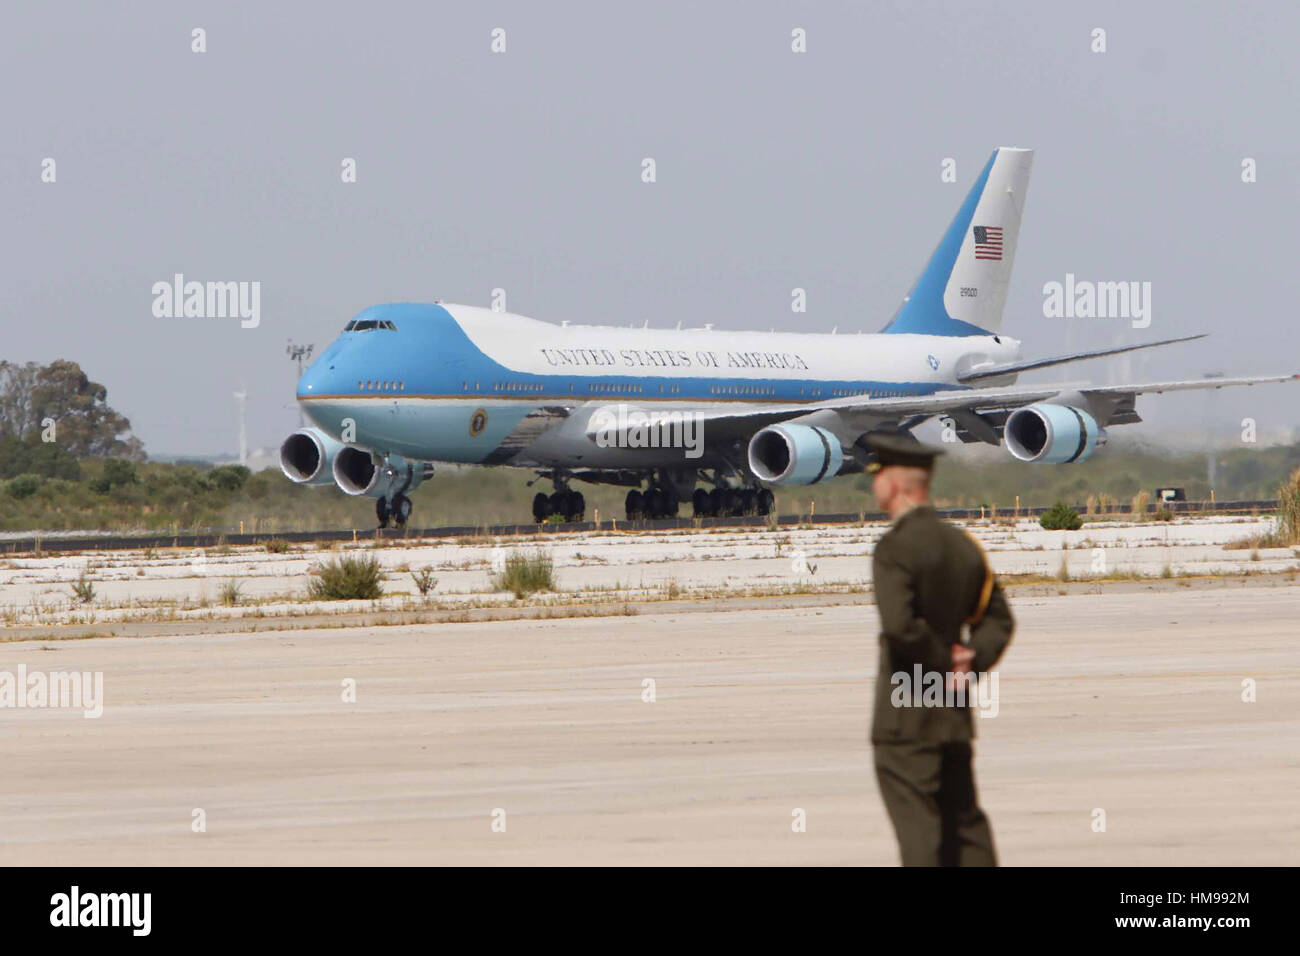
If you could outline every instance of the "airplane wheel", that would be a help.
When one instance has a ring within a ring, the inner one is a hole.
[[[724,489],[718,488],[714,488],[709,493],[709,516],[722,516],[724,513],[723,509],[725,500]]]
[[[378,526],[381,530],[388,526],[390,511],[387,500],[383,497],[376,498],[376,515],[378,522]]]
[[[757,495],[757,506],[758,514],[764,516],[771,514],[775,506],[774,495],[770,489],[762,488]]]
[[[560,515],[565,521],[569,520],[568,508],[569,510],[568,493],[561,491],[556,491],[550,496],[549,503],[550,513],[556,515]]]
[[[631,521],[641,519],[645,506],[645,501],[641,492],[636,490],[629,491],[625,499],[625,509],[627,520]]]
[[[666,517],[677,518],[679,513],[680,501],[675,489],[671,487],[664,490],[664,513]]]
[[[738,496],[740,513],[747,516],[755,513],[755,493],[753,489],[747,488],[739,492]]]
[[[394,500],[391,512],[397,527],[405,527],[412,510],[412,502],[406,495],[397,495]]]
[[[695,517],[702,517],[710,515],[710,499],[709,492],[702,488],[697,488],[694,492],[692,500],[693,508],[693,513]]]
[[[659,519],[676,516],[676,498],[670,491],[663,488],[656,488],[652,494],[652,517]]]
[[[533,499],[532,510],[535,522],[543,523],[551,513],[550,500],[546,494],[538,492]]]
[[[569,492],[569,509],[567,515],[568,520],[581,522],[585,519],[585,497],[579,492]]]

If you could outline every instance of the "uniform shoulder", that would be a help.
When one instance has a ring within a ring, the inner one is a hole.
[[[947,522],[940,518],[933,506],[925,505],[913,509],[899,519],[894,529],[901,537],[909,537],[917,535],[928,536],[934,533],[936,529],[941,529],[947,526]]]
[[[917,508],[897,518],[877,541],[875,550],[877,554],[901,556],[910,553],[934,538],[934,518],[923,513],[923,509]]]

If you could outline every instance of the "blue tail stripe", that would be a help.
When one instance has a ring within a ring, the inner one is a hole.
[[[989,331],[967,322],[955,319],[948,314],[943,299],[951,273],[998,153],[996,148],[980,174],[908,297],[891,320],[881,331],[885,333],[901,334],[905,333],[950,336],[991,335]]]

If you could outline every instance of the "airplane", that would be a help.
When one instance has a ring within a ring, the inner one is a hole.
[[[1021,358],[1021,341],[999,334],[1030,176],[1033,150],[1005,147],[994,150],[910,292],[890,321],[876,334],[740,331],[557,324],[486,308],[440,303],[376,305],[361,311],[301,375],[296,398],[313,424],[292,433],[279,450],[283,473],[298,484],[336,484],[345,494],[374,497],[379,526],[405,525],[412,511],[409,492],[431,476],[437,462],[532,469],[554,489],[533,498],[533,520],[583,520],[586,504],[576,482],[626,485],[625,513],[629,520],[675,516],[688,500],[695,516],[768,514],[774,506],[773,488],[813,484],[863,469],[871,458],[863,437],[878,430],[902,434],[937,416],[960,441],[1001,445],[1024,462],[1063,464],[1088,460],[1106,440],[1108,427],[1139,422],[1135,399],[1141,394],[1297,380],[1300,375],[1200,379],[1134,384],[1015,384],[1020,373],[1199,338],[1190,336],[1033,359]]]

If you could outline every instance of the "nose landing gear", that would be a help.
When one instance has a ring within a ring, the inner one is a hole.
[[[413,465],[407,464],[403,470],[391,468],[386,463],[385,467],[389,480],[387,486],[391,491],[379,494],[376,500],[376,515],[380,529],[387,528],[390,518],[399,529],[405,527],[412,510],[412,503],[406,492],[420,483],[424,475],[417,475]],[[432,474],[431,466],[427,473]]]
[[[383,496],[376,499],[376,515],[380,529],[387,528],[390,518],[398,528],[405,527],[412,510],[412,502],[405,494],[399,493],[390,500]]]

